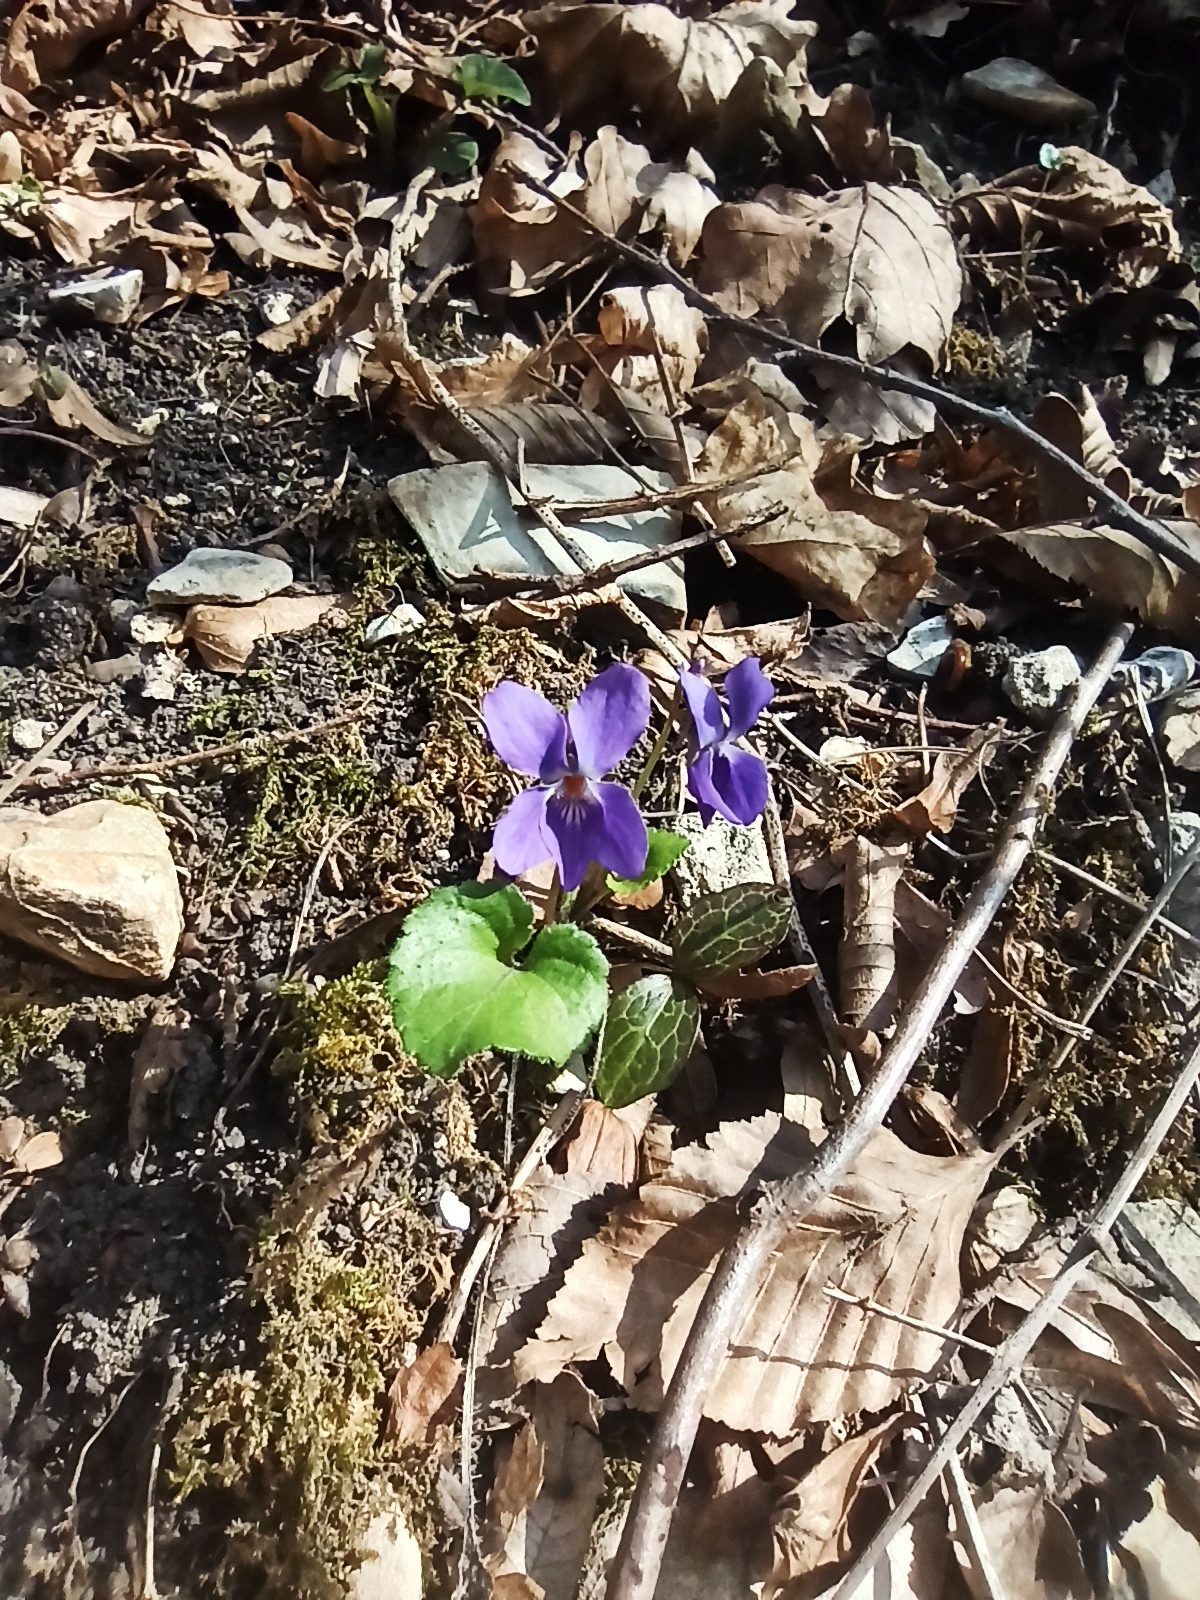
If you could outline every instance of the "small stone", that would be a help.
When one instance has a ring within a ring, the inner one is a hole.
[[[219,548],[200,548],[190,552],[182,562],[155,577],[146,588],[147,599],[156,604],[252,604],[288,587],[293,581],[292,569],[284,562],[248,551]]]
[[[1188,651],[1172,646],[1155,646],[1132,660],[1120,662],[1114,672],[1114,680],[1124,680],[1133,688],[1135,681],[1143,697],[1151,702],[1163,699],[1184,688],[1196,674],[1196,658]]]
[[[51,581],[30,607],[29,622],[35,661],[46,668],[59,668],[73,665],[85,654],[93,640],[95,629],[85,590],[70,576],[60,575]]]
[[[122,325],[130,320],[140,301],[144,279],[140,269],[125,270],[100,272],[49,289],[47,297],[51,304],[67,304],[90,313],[97,321],[112,325]]]
[[[258,305],[264,322],[270,327],[279,327],[291,320],[295,313],[295,295],[284,291],[275,290],[264,293]]]
[[[1065,691],[1081,679],[1080,663],[1066,646],[1056,645],[1047,649],[1016,658],[1009,664],[1002,683],[1003,690],[1016,707],[1035,720],[1048,718],[1058,707]]]
[[[392,611],[370,620],[364,630],[363,641],[366,646],[380,646],[414,634],[425,626],[425,619],[418,609],[406,602],[398,606]]]
[[[902,674],[931,679],[954,636],[954,629],[946,616],[938,615],[924,620],[908,631],[899,645],[887,654],[888,665]]]
[[[175,700],[178,684],[186,669],[186,664],[182,656],[165,649],[157,649],[144,656],[141,666],[142,681],[140,691],[143,698],[159,702],[169,702]]]
[[[14,722],[10,731],[10,741],[15,748],[27,753],[32,753],[42,748],[54,727],[53,723],[31,718],[21,718]]]
[[[1170,697],[1166,704],[1159,731],[1168,759],[1175,765],[1185,770],[1200,770],[1200,689],[1187,689]]]
[[[174,613],[163,610],[149,610],[139,612],[129,619],[129,638],[138,645],[160,644],[168,642],[179,642],[182,636],[179,619]]]
[[[156,814],[144,807],[103,799],[84,802],[47,817],[25,807],[0,806],[0,932],[95,976],[159,982],[169,975],[183,927],[182,900],[166,833]]]
[[[1075,125],[1095,116],[1097,109],[1094,103],[1068,89],[1040,68],[1018,58],[1001,57],[974,71],[964,74],[960,81],[962,93],[968,98],[989,108],[1035,126]]]
[[[773,878],[761,822],[745,827],[736,826],[715,815],[706,829],[697,813],[685,813],[670,821],[669,830],[689,839],[689,847],[672,868],[683,904],[687,905],[702,895],[728,888],[740,883],[771,883]]]
[[[471,1227],[471,1211],[459,1197],[450,1191],[444,1191],[438,1196],[437,1207],[440,1218],[445,1226],[457,1232],[464,1233]]]

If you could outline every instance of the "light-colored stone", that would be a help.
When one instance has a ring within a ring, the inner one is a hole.
[[[14,747],[22,752],[31,753],[40,749],[54,729],[54,723],[32,718],[20,718],[13,723],[10,732],[10,740]]]
[[[68,304],[87,311],[98,321],[113,325],[122,325],[130,320],[141,299],[144,281],[143,272],[139,268],[98,272],[49,289],[48,298],[51,304]]]
[[[179,682],[185,673],[186,665],[183,657],[168,649],[152,648],[142,652],[140,692],[143,698],[157,702],[169,702],[175,700]]]
[[[1031,125],[1048,127],[1078,124],[1096,115],[1096,105],[1059,83],[1041,68],[1018,58],[1001,57],[976,70],[964,74],[960,81],[962,94],[978,103]]]
[[[1170,697],[1165,706],[1159,730],[1168,759],[1176,766],[1189,771],[1200,770],[1200,689],[1188,689]]]
[[[771,883],[773,878],[761,822],[745,827],[733,825],[715,815],[708,827],[703,827],[698,813],[686,813],[668,822],[669,830],[689,839],[689,847],[672,869],[684,905],[689,904],[702,895],[728,888],[740,883]]]
[[[17,939],[92,975],[112,978],[160,981],[170,974],[183,925],[182,899],[167,836],[157,816],[145,807],[101,799],[81,803],[48,817],[23,807],[0,807],[0,934]]]
[[[423,1588],[421,1551],[403,1516],[398,1511],[377,1515],[369,1525],[363,1539],[362,1550],[365,1558],[355,1573],[350,1586],[351,1600],[422,1600]]]
[[[1065,692],[1080,680],[1081,672],[1078,660],[1065,645],[1055,645],[1047,649],[1016,658],[1010,663],[1003,680],[1003,690],[1016,707],[1034,719],[1046,719],[1057,709]]]
[[[182,562],[156,576],[147,587],[146,599],[153,604],[253,604],[288,587],[293,581],[292,569],[284,562],[249,551],[218,548],[202,548],[191,551]]]

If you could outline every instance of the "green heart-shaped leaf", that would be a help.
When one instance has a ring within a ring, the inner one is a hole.
[[[676,1077],[692,1049],[700,1022],[699,1006],[694,996],[666,975],[656,974],[640,978],[610,1001],[601,1056],[592,1090],[603,1104],[615,1110],[668,1086]]]
[[[769,884],[741,884],[698,898],[673,929],[671,940],[674,954],[673,971],[695,984],[714,974],[741,970],[755,963],[777,945],[787,932],[793,907],[790,894]]]
[[[451,129],[444,132],[428,146],[426,159],[441,176],[457,177],[470,170],[479,158],[479,147],[477,141],[464,133]]]
[[[636,879],[617,878],[610,874],[607,878],[607,887],[612,894],[629,895],[647,887],[665,875],[676,863],[688,848],[690,842],[687,838],[669,831],[650,828],[648,832],[648,848],[646,865],[641,875]]]
[[[482,54],[470,54],[459,59],[455,64],[455,77],[466,98],[496,101],[506,99],[523,106],[531,105],[530,91],[518,73],[502,61]]]
[[[572,925],[555,925],[539,932],[521,969],[508,964],[529,939],[533,911],[513,885],[490,893],[473,886],[439,890],[409,915],[392,954],[389,981],[395,1023],[407,1050],[434,1075],[450,1076],[467,1056],[489,1049],[508,1050],[561,1066],[597,1028],[606,1002],[607,962],[592,936]]]

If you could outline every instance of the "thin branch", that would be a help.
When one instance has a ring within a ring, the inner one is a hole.
[[[773,1253],[793,1226],[841,1179],[878,1128],[917,1059],[965,967],[1033,847],[1036,828],[1082,723],[1110,676],[1133,632],[1132,624],[1122,623],[1112,631],[1095,662],[1060,712],[1006,826],[990,866],[976,884],[938,955],[906,1005],[878,1067],[841,1126],[826,1139],[807,1170],[767,1188],[743,1230],[722,1256],[690,1330],[654,1427],[607,1590],[608,1600],[649,1600],[655,1589],[670,1526],[706,1398],[712,1389],[729,1343]]]
[[[98,709],[99,701],[93,700],[78,708],[66,722],[42,744],[39,750],[18,767],[15,773],[0,784],[0,804],[4,803],[10,795],[20,788],[35,774],[38,767],[45,759],[61,746],[90,713]]]
[[[1005,1342],[997,1350],[987,1374],[947,1428],[929,1460],[829,1600],[850,1600],[898,1533],[906,1525],[947,1462],[1015,1371],[1030,1356],[1037,1339],[1081,1278],[1093,1254],[1106,1239],[1138,1185],[1200,1077],[1200,1043],[1196,1047],[1128,1161],[1122,1173],[1065,1260],[1054,1282]]]
[[[644,248],[622,239],[597,224],[579,207],[557,194],[537,177],[515,168],[518,182],[551,201],[622,256],[677,288],[689,302],[713,318],[800,360],[865,379],[884,390],[911,395],[986,426],[1001,429],[1019,439],[1031,453],[1055,465],[1085,485],[1095,503],[1114,524],[1191,575],[1200,578],[1200,556],[1185,547],[1162,524],[1139,513],[1094,474],[1007,409],[989,407],[963,397],[942,386],[799,341],[760,322],[727,312],[716,300],[697,289],[682,273]]]
[[[1146,910],[1146,902],[1126,893],[1103,879],[1045,849],[1039,848],[1035,854],[1064,872],[1100,891],[1139,914]],[[1200,951],[1200,938],[1159,912],[1156,918],[1158,925],[1195,950]]]

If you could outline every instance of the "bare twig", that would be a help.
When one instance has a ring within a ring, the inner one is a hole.
[[[951,1452],[947,1460],[945,1477],[957,1518],[961,1535],[973,1568],[988,1600],[1019,1600],[1008,1595],[1001,1582],[990,1553],[968,1481],[957,1452]]]
[[[690,1330],[652,1433],[609,1583],[607,1600],[649,1600],[655,1589],[671,1521],[695,1438],[705,1398],[710,1392],[732,1336],[771,1255],[787,1234],[846,1172],[878,1128],[919,1055],[957,981],[1033,847],[1038,822],[1084,718],[1107,681],[1134,629],[1124,622],[1113,630],[1090,670],[1075,687],[1053,727],[1006,826],[990,866],[977,883],[940,952],[906,1005],[877,1069],[841,1126],[821,1145],[809,1169],[766,1189],[746,1226],[722,1256]]]
[[[822,1290],[828,1297],[912,1329],[936,1336],[947,1341],[989,1356],[993,1355],[995,1347],[954,1330],[915,1318],[883,1305],[871,1297],[855,1295],[827,1283]]]
[[[621,238],[594,222],[585,212],[528,172],[517,170],[519,182],[554,203],[617,253],[680,290],[687,300],[715,320],[730,325],[796,359],[867,380],[885,390],[911,395],[985,426],[1001,429],[1015,437],[1033,454],[1053,464],[1085,485],[1091,497],[1113,523],[1193,576],[1200,577],[1200,556],[1188,549],[1160,523],[1141,514],[1080,463],[1005,408],[989,407],[962,397],[945,387],[799,341],[762,323],[727,312],[716,300],[697,289],[683,274],[645,248]]]
[[[1126,893],[1103,879],[1045,849],[1040,848],[1035,852],[1039,857],[1064,872],[1100,891],[1118,902],[1139,913],[1146,911],[1146,902]],[[1159,913],[1156,918],[1157,924],[1196,951],[1200,951],[1200,938],[1179,924]]]
[[[590,921],[591,928],[617,939],[655,959],[669,963],[673,956],[672,946],[625,924],[600,916],[591,916]]]
[[[91,701],[78,708],[66,722],[44,742],[40,749],[26,760],[10,777],[0,784],[0,804],[4,803],[10,795],[20,788],[35,774],[38,767],[44,760],[63,744],[88,715],[97,709],[100,701]]]
[[[905,1526],[948,1461],[984,1411],[1032,1351],[1037,1338],[1064,1303],[1086,1269],[1091,1257],[1108,1236],[1200,1077],[1200,1043],[1196,1044],[1190,1057],[1111,1190],[1071,1250],[1053,1283],[995,1354],[991,1367],[965,1405],[950,1423],[928,1461],[834,1593],[830,1600],[850,1600],[897,1534]]]

